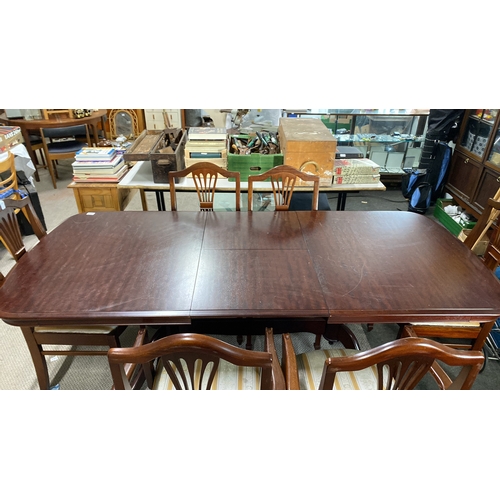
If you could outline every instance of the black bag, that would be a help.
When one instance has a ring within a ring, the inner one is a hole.
[[[428,208],[430,207],[433,190],[432,184],[428,180],[428,172],[411,172],[406,173],[402,177],[402,195],[409,200],[408,211],[425,214]]]
[[[23,171],[17,171],[18,185],[20,191],[29,196],[31,203],[45,230],[47,230],[38,194],[36,190],[28,179]],[[24,236],[32,235],[34,232],[29,222],[21,210],[17,215],[18,222],[20,227],[21,233]]]

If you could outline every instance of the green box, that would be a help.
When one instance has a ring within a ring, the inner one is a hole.
[[[444,211],[444,208],[449,205],[456,205],[453,199],[437,199],[435,205],[433,214],[450,232],[456,236],[458,236],[463,229],[469,229],[473,228],[476,222],[468,221],[461,221],[461,223],[456,221],[449,215]]]
[[[234,155],[228,152],[227,159],[227,169],[231,172],[239,172],[241,182],[248,182],[248,175],[259,175],[279,165],[283,165],[283,154],[281,153],[274,155],[262,155],[258,153],[252,153],[248,155]],[[229,179],[230,181],[234,181],[234,179]]]

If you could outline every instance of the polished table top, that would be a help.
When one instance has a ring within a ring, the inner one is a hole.
[[[71,217],[50,233],[14,266],[0,292],[0,317],[12,325],[75,324],[154,324],[187,323],[196,318],[287,317],[328,318],[329,323],[401,322],[421,320],[468,320],[491,321],[500,315],[500,283],[472,252],[444,228],[428,218],[409,212],[140,212],[127,211],[80,214]]]

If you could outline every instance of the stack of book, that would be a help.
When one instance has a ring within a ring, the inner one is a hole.
[[[345,159],[335,159],[334,164],[334,169],[333,184],[372,184],[380,182],[380,166],[371,160],[366,158],[347,158]]]
[[[18,144],[23,142],[23,137],[21,132],[21,128],[17,126],[0,126],[0,153],[7,151],[11,148]]]
[[[190,127],[188,134],[188,139],[185,146],[185,165],[188,167],[198,162],[208,161],[217,165],[222,168],[227,169],[227,132],[225,128],[203,127]]]
[[[84,147],[76,153],[75,160],[72,164],[73,170],[73,182],[117,182],[128,172],[128,166],[124,161],[123,156],[123,152],[111,147]]]

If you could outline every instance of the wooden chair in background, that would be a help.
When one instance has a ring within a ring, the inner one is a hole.
[[[318,176],[302,172],[295,168],[287,165],[281,165],[273,168],[262,174],[256,175],[252,175],[248,177],[248,211],[253,211],[253,182],[263,182],[270,178],[270,185],[274,197],[275,207],[275,211],[288,211],[290,206],[297,180],[298,178],[302,181],[310,182],[313,189],[313,193],[311,206],[311,210],[318,210],[319,188],[320,177]]]
[[[366,351],[340,349],[318,350],[296,355],[289,334],[283,334],[283,368],[287,389],[318,390],[346,389],[355,390],[413,390],[431,368],[437,359],[453,367],[462,367],[458,375],[446,389],[471,389],[485,358],[481,351],[462,351],[450,348],[430,339],[405,338],[392,341]]]
[[[108,350],[78,350],[73,348],[69,350],[44,349],[44,345],[49,345],[81,347],[102,346],[107,348],[120,346],[119,337],[125,330],[127,326],[78,326],[74,325],[62,326],[21,327],[36,368],[41,355],[41,362],[46,370],[46,356],[106,355]],[[4,200],[5,208],[0,210],[0,236],[16,261],[22,258],[27,252],[23,242],[16,216],[14,211],[22,209],[27,211],[27,217],[38,239],[42,240],[46,233],[28,198],[20,200]],[[146,328],[141,326],[138,338],[143,342],[147,341]],[[37,375],[41,389],[49,389],[44,386],[43,378],[37,371]]]
[[[199,162],[185,169],[178,171],[170,171],[169,176],[171,207],[171,211],[177,211],[177,206],[175,180],[187,176],[192,176],[196,189],[199,201],[200,211],[214,211],[214,200],[217,181],[219,176],[222,177],[235,180],[235,210],[240,212],[240,173],[226,170],[210,162]]]
[[[54,188],[57,189],[56,179],[58,176],[56,165],[57,161],[63,159],[70,159],[74,158],[76,152],[87,145],[92,145],[87,124],[74,126],[55,128],[49,128],[41,129],[41,135],[46,162],[49,170]],[[83,127],[84,127],[86,138],[86,143],[76,139],[75,135],[81,133]]]
[[[42,114],[44,119],[47,120],[51,119],[55,117],[62,117],[71,118],[71,120],[74,116],[73,110],[69,109],[42,109]]]
[[[4,161],[0,161],[0,200],[6,201],[11,199],[16,200],[20,200],[21,196],[19,189],[16,169],[15,166],[15,156],[9,151],[7,157]],[[4,243],[8,251],[12,254],[11,247],[0,233],[0,242]],[[30,220],[27,208],[23,206],[21,209],[16,209],[15,212],[16,213],[22,210],[25,216]],[[8,234],[6,238],[10,237]]]
[[[285,389],[285,383],[275,348],[272,329],[265,329],[265,352],[248,351],[231,345],[219,340],[205,335],[193,333],[182,333],[169,336],[143,346],[128,348],[113,348],[109,350],[108,356],[115,389],[131,389],[129,379],[123,366],[133,363],[138,366],[147,367],[148,381],[155,390],[167,389],[186,390],[244,390],[257,389],[272,390]]]

